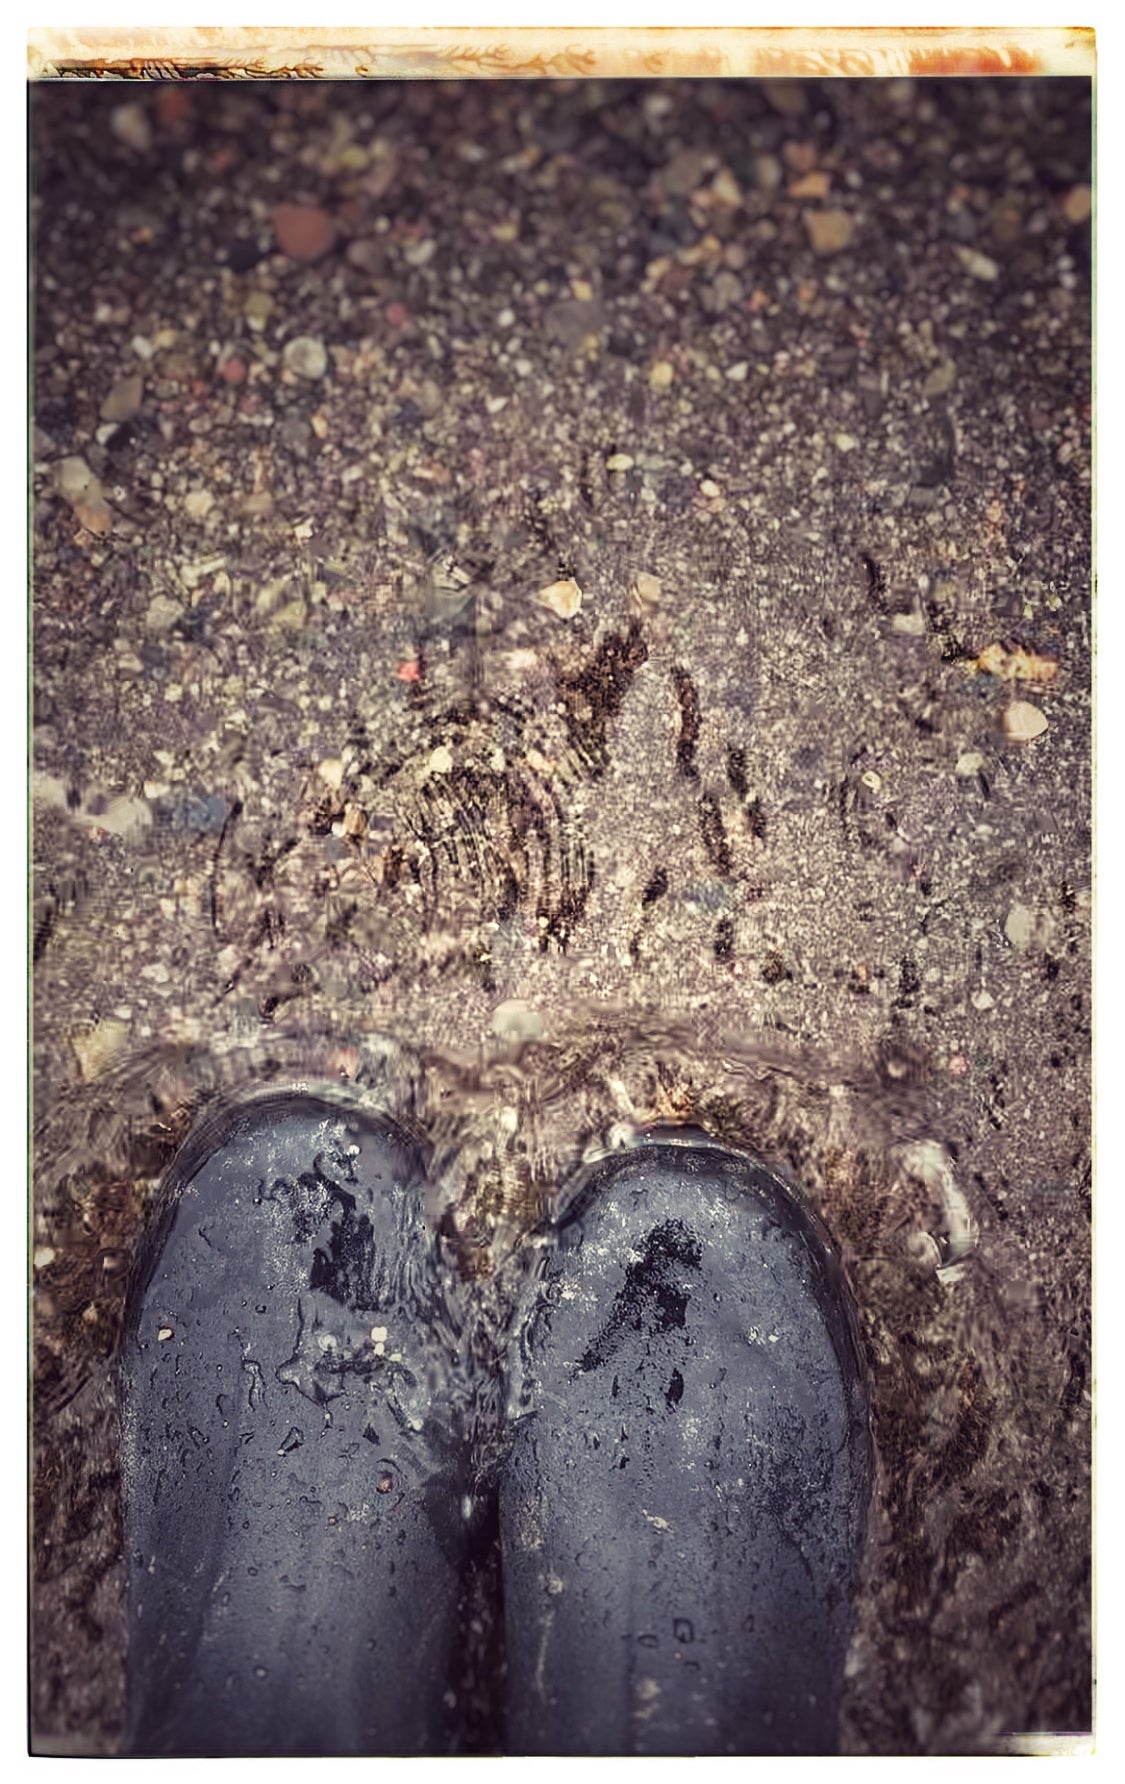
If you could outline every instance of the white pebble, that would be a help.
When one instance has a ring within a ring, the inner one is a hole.
[[[323,377],[328,368],[328,353],[323,341],[312,337],[300,336],[288,341],[282,355],[284,365],[292,374],[310,381],[316,381]]]
[[[1015,701],[1005,710],[1003,724],[1005,733],[1011,741],[1026,742],[1032,741],[1048,729],[1048,722],[1041,710],[1027,701]]]

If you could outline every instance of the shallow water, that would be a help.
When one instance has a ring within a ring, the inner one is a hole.
[[[852,1284],[871,1373],[877,1480],[874,1531],[849,1679],[844,1744],[855,1753],[985,1750],[1008,1731],[1083,1726],[1089,1717],[1089,759],[1088,488],[1081,474],[1089,327],[1074,290],[1082,257],[1054,195],[1088,167],[1088,87],[942,85],[905,99],[859,82],[812,97],[801,130],[861,177],[865,246],[842,262],[812,260],[796,200],[748,185],[737,224],[709,210],[704,261],[675,261],[665,288],[641,291],[653,227],[698,235],[684,204],[650,183],[674,140],[710,149],[730,131],[771,155],[796,131],[748,86],[672,85],[661,124],[638,86],[452,92],[206,90],[186,147],[238,162],[226,184],[171,134],[148,163],[132,162],[107,125],[113,92],[37,94],[39,310],[36,548],[35,1720],[65,1750],[110,1750],[121,1732],[124,1601],[113,1367],[131,1264],[156,1185],[200,1111],[254,1086],[329,1083],[394,1114],[429,1148],[426,1202],[447,1272],[480,1311],[466,1363],[485,1397],[500,1379],[507,1273],[584,1159],[653,1121],[693,1123],[773,1164],[825,1220]],[[262,141],[289,175],[319,155],[389,269],[214,266],[214,240],[259,227],[258,163],[238,146]],[[1030,221],[999,289],[965,279],[946,237],[1009,174]],[[1046,736],[1023,747],[1002,729],[1013,686],[974,666],[999,636],[1059,658]],[[151,373],[150,410],[99,447],[95,409],[140,328],[181,332]],[[69,452],[87,453],[123,505],[108,537],[79,534],[52,481]],[[400,168],[389,231],[333,158],[346,132],[386,137]],[[292,332],[318,331],[345,355],[315,392],[275,374]],[[264,397],[244,415],[181,317],[244,352]],[[526,233],[506,247],[465,216],[464,170],[483,212],[510,184]],[[471,1699],[498,1663],[484,1569],[465,1662]],[[230,480],[247,443],[279,506],[273,520],[243,519]],[[201,452],[219,500],[201,534],[152,491],[194,485]],[[718,260],[749,243],[745,304],[713,313]],[[440,221],[451,257],[403,271],[415,214]],[[501,288],[534,372],[517,376],[494,341]],[[503,171],[459,152],[490,133],[511,157],[532,137],[543,151]],[[585,591],[570,620],[531,598],[565,574]],[[426,325],[390,335],[382,301],[401,292]],[[275,318],[260,340],[241,310],[266,290]],[[922,385],[949,354],[961,381],[936,399]],[[76,254],[89,264],[90,306],[73,302]],[[575,321],[573,280],[604,283]],[[670,396],[649,384],[651,361],[674,367]],[[955,155],[971,196],[950,211]],[[422,424],[419,402],[434,383],[443,406]]]
[[[512,1303],[504,1293],[505,1269],[551,1212],[581,1163],[654,1121],[688,1121],[773,1163],[820,1214],[839,1250],[856,1299],[871,1376],[878,1475],[873,1541],[865,1572],[847,1701],[851,1739],[863,1749],[888,1714],[877,1644],[902,1638],[929,1618],[938,1582],[904,1578],[903,1559],[972,1520],[979,1499],[1011,1502],[1010,1482],[979,1467],[1016,1391],[1025,1396],[1069,1359],[1043,1351],[1016,1359],[1003,1333],[1011,1316],[1003,1255],[984,1244],[948,1153],[930,1128],[925,1090],[909,1060],[886,1055],[877,1070],[736,1040],[700,1050],[686,1026],[642,1024],[621,1012],[583,1010],[552,1022],[552,1040],[495,1045],[477,1059],[410,1050],[383,1037],[274,1031],[267,1042],[213,1050],[157,1047],[58,1103],[37,1137],[37,1244],[53,1254],[39,1269],[36,1301],[40,1600],[84,1598],[101,1667],[124,1634],[119,1609],[105,1615],[120,1564],[114,1557],[120,1514],[113,1365],[130,1266],[159,1177],[201,1110],[267,1085],[337,1087],[350,1104],[391,1112],[431,1149],[425,1199],[451,1288],[468,1285],[471,1345],[455,1353],[479,1401],[481,1431],[498,1426]],[[479,1740],[495,1738],[485,1680],[496,1671],[492,1527],[480,1533],[478,1634],[467,1652],[464,1697],[481,1702]]]

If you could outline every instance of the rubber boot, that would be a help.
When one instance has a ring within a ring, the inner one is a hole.
[[[130,1606],[127,1688],[130,1750],[159,1755],[411,1754],[448,1752],[456,1740],[450,1703],[463,1540],[458,1421],[444,1389],[458,1339],[439,1287],[422,1210],[420,1157],[394,1125],[295,1092],[269,1095],[206,1121],[191,1134],[160,1194],[163,1206],[133,1291],[123,1369],[123,1475]]]
[[[507,1656],[507,1750],[516,1754],[813,1754],[833,1752],[870,1488],[870,1438],[862,1371],[847,1292],[825,1236],[780,1181],[748,1157],[684,1134],[649,1137],[595,1165],[576,1189],[532,1298],[513,1387],[513,1436],[500,1490]]]

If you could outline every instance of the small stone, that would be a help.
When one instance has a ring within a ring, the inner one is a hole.
[[[324,376],[328,366],[328,353],[323,341],[314,337],[300,336],[289,341],[284,348],[282,357],[285,367],[294,375],[310,381],[316,381]]]
[[[49,1246],[41,1246],[36,1248],[33,1254],[33,1265],[38,1270],[45,1269],[54,1261],[56,1254],[53,1248]]]
[[[360,241],[350,241],[344,252],[344,259],[348,260],[348,266],[354,266],[358,273],[367,273],[377,278],[387,271],[387,251],[381,241],[372,241],[367,237],[360,237]]]
[[[63,459],[56,469],[55,482],[59,494],[72,506],[76,501],[93,499],[102,495],[101,485],[83,458],[71,456]]]
[[[428,767],[431,774],[446,774],[452,771],[454,764],[454,760],[451,750],[445,745],[439,745],[431,753],[428,760]]]
[[[955,253],[964,270],[972,277],[983,282],[994,282],[999,276],[999,264],[993,259],[979,250],[963,246],[956,246]]]
[[[749,362],[741,361],[727,367],[725,375],[730,382],[741,383],[746,381],[749,371]]]
[[[923,383],[923,395],[932,396],[945,394],[952,389],[957,380],[957,368],[952,360],[945,359],[932,369]]]
[[[925,616],[920,609],[916,608],[912,612],[895,614],[892,619],[892,629],[899,634],[917,637],[926,635],[926,623]]]
[[[1003,718],[1003,728],[1006,736],[1012,741],[1028,742],[1042,735],[1048,729],[1048,721],[1040,709],[1028,702],[1015,701],[1006,708]]]
[[[581,609],[583,598],[582,590],[573,578],[566,578],[538,590],[533,597],[538,604],[548,608],[563,619],[573,618]]]
[[[263,331],[274,309],[274,299],[267,291],[255,290],[248,293],[243,308],[243,312],[251,329],[256,332]]]
[[[1079,184],[1069,189],[1062,202],[1062,210],[1067,221],[1073,225],[1080,225],[1090,218],[1092,207],[1092,193],[1089,185]]]
[[[491,1023],[492,1032],[497,1039],[509,1042],[524,1042],[541,1038],[545,1031],[545,1022],[540,1012],[524,1000],[512,999],[499,1004],[493,1012]]]
[[[108,505],[103,498],[97,497],[77,502],[73,505],[73,513],[80,526],[89,532],[102,536],[108,534],[112,527],[112,515]]]
[[[635,461],[632,455],[624,452],[619,452],[611,455],[606,462],[609,472],[625,472],[633,468]]]
[[[737,274],[724,268],[717,275],[703,294],[704,305],[710,314],[723,315],[743,298],[743,285]]]
[[[1034,913],[1027,907],[1018,903],[1012,907],[1006,919],[1004,933],[1010,945],[1020,951],[1026,950],[1031,941],[1035,926]]]
[[[816,144],[810,140],[790,139],[782,143],[781,156],[786,167],[795,174],[802,175],[809,173],[816,167],[818,153]]]
[[[120,422],[130,418],[140,410],[143,396],[144,380],[142,374],[135,374],[117,381],[103,401],[99,411],[102,420],[108,422]]]
[[[87,1082],[101,1075],[121,1053],[128,1035],[128,1023],[110,1018],[96,1022],[93,1027],[70,1036],[70,1044],[76,1058],[81,1078]]]
[[[674,381],[675,373],[673,364],[666,360],[659,360],[654,362],[649,371],[649,384],[654,389],[668,389]]]
[[[828,196],[831,185],[831,177],[825,170],[816,170],[808,173],[791,183],[789,189],[790,196],[800,199],[815,199],[822,200]]]
[[[116,138],[137,153],[146,154],[152,145],[152,130],[145,108],[137,102],[129,102],[114,107],[110,115],[110,128]]]
[[[995,1003],[993,998],[986,990],[980,990],[972,994],[970,1001],[975,1009],[983,1013],[993,1008]]]
[[[404,258],[409,266],[419,269],[429,263],[436,251],[437,243],[433,238],[425,238],[408,246],[404,252]]]
[[[158,122],[164,130],[174,130],[186,124],[191,118],[194,99],[193,89],[187,85],[162,83],[157,96],[156,107]]]
[[[670,94],[659,89],[653,90],[646,91],[642,103],[642,109],[646,122],[653,131],[658,131],[663,127],[663,122],[675,108],[675,102]]]
[[[711,183],[711,191],[720,202],[731,207],[737,207],[743,203],[743,195],[739,183],[728,167],[721,167]]]
[[[992,238],[998,246],[1012,248],[1020,241],[1023,231],[1023,214],[1019,205],[1010,201],[1003,201],[992,210],[989,227]]]
[[[444,402],[444,394],[439,384],[433,378],[427,378],[422,381],[417,398],[418,406],[424,418],[431,419],[441,412]]]
[[[847,212],[837,209],[804,212],[804,221],[811,247],[816,254],[826,256],[842,251],[851,241],[854,231],[853,219]]]
[[[330,217],[324,210],[317,206],[283,203],[274,208],[272,220],[275,237],[279,250],[290,259],[306,263],[315,262],[327,254],[335,242],[335,229]]]
[[[848,453],[856,449],[859,443],[855,437],[846,432],[841,432],[834,435],[833,442],[837,450],[843,453]]]
[[[191,518],[199,520],[206,518],[214,504],[214,498],[208,490],[203,488],[195,488],[184,497],[184,510]]]
[[[796,79],[767,79],[762,82],[762,93],[772,108],[783,116],[790,117],[800,116],[807,108],[807,94],[803,81]]]
[[[708,499],[715,499],[720,497],[722,493],[721,488],[711,478],[705,478],[700,481],[699,488],[701,494]]]
[[[340,758],[327,758],[322,760],[317,764],[316,771],[317,776],[331,789],[338,790],[342,786],[344,771],[344,764]]]
[[[660,602],[662,587],[660,579],[649,572],[638,572],[629,592],[633,604],[640,610],[655,608]]]
[[[145,620],[145,627],[147,631],[158,634],[167,632],[183,617],[184,609],[180,602],[165,594],[160,593],[153,597],[146,611]]]
[[[223,361],[219,369],[220,377],[228,384],[232,386],[239,386],[245,381],[247,374],[247,367],[243,360],[237,357],[232,357]]]
[[[982,770],[985,764],[985,757],[979,751],[970,751],[959,754],[956,763],[955,771],[958,776],[968,778],[975,776]]]
[[[706,174],[716,159],[710,151],[697,147],[688,147],[681,150],[672,157],[661,174],[661,182],[666,192],[674,196],[684,197],[700,186]]]
[[[762,153],[754,156],[751,163],[755,184],[761,190],[769,192],[777,191],[780,187],[783,177],[783,170],[781,162],[778,157],[770,153]]]

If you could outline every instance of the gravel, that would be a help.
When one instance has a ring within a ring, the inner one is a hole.
[[[1016,79],[936,82],[201,82],[174,89],[114,83],[57,81],[32,91],[35,304],[34,911],[37,1293],[35,1729],[65,1751],[113,1752],[120,1731],[123,1619],[110,1356],[128,1263],[153,1181],[201,1099],[256,1076],[394,1081],[449,1163],[439,1194],[501,1256],[583,1150],[622,1120],[693,1117],[752,1143],[805,1187],[835,1236],[854,1286],[876,1389],[880,1533],[865,1586],[843,1734],[852,1753],[990,1752],[1010,1733],[1090,1726],[1090,84]],[[141,375],[140,407],[107,421],[106,399]],[[519,1159],[500,1118],[520,1102]]]

